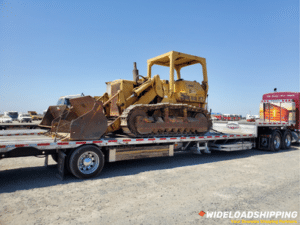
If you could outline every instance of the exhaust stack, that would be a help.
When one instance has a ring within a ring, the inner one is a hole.
[[[138,71],[136,66],[136,62],[134,62],[133,65],[134,65],[133,74],[133,81],[137,82],[138,78],[138,75],[139,71]]]

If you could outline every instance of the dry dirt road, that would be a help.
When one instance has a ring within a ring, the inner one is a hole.
[[[63,182],[54,177],[57,171],[54,162],[50,161],[50,167],[43,167],[43,159],[33,157],[10,159],[4,159],[0,161],[0,224],[123,224],[232,224],[231,218],[207,218],[207,213],[203,217],[197,214],[201,211],[207,212],[220,211],[234,212],[297,211],[297,218],[289,219],[300,222],[299,218],[299,159],[300,147],[295,145],[289,150],[283,150],[275,153],[266,151],[252,150],[232,152],[214,152],[209,155],[200,155],[186,154],[168,158],[147,159],[112,163],[107,163],[99,177],[88,180],[80,180],[68,174]],[[272,217],[270,221],[280,222],[279,218]],[[251,222],[256,219],[243,219]]]

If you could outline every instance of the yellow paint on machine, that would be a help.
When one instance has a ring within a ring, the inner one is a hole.
[[[70,106],[63,108],[56,107],[49,108],[40,125],[51,129],[51,131],[56,133],[69,132],[70,134],[68,140],[89,140],[101,138],[103,135],[116,132],[121,132],[126,133],[127,130],[131,129],[133,134],[137,136],[138,129],[128,125],[136,123],[137,119],[132,117],[128,124],[121,124],[120,119],[129,106],[142,104],[146,107],[150,105],[162,103],[168,103],[171,108],[173,104],[185,104],[185,109],[177,110],[173,110],[170,115],[174,117],[182,117],[184,110],[193,106],[203,110],[201,111],[206,120],[203,124],[206,126],[205,131],[210,129],[209,123],[210,119],[207,115],[206,100],[209,86],[208,82],[206,64],[206,59],[201,57],[196,56],[174,51],[172,51],[147,60],[147,77],[139,75],[135,66],[134,79],[132,80],[119,79],[114,81],[106,82],[107,86],[106,92],[101,96],[93,97],[87,96],[70,99]],[[203,78],[202,83],[182,79],[181,69],[188,66],[197,64],[201,64]],[[162,80],[159,75],[151,76],[151,69],[153,65],[157,65],[169,67],[169,80]],[[154,114],[156,119],[151,122],[160,121],[165,117],[168,121],[169,114],[165,115],[158,109],[154,112],[148,113],[145,107],[145,117],[150,117]],[[179,133],[188,128],[187,132],[194,132],[195,128],[191,129],[187,126],[182,129]],[[189,115],[193,120],[196,113],[192,110]],[[161,124],[161,130],[168,129],[166,125]],[[155,129],[146,131],[151,135],[151,132],[155,132]],[[93,131],[89,132],[91,126],[93,126]],[[77,120],[76,126],[71,126]],[[94,114],[93,118],[88,114]],[[129,118],[130,114],[127,114],[127,120]],[[176,75],[177,80],[173,79]],[[97,121],[98,125],[94,125]],[[138,133],[143,135],[146,133]]]

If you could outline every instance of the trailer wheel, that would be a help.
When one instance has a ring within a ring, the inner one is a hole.
[[[271,141],[270,144],[270,150],[273,151],[279,151],[281,146],[281,137],[279,132],[277,131],[273,131],[271,135],[272,135]]]
[[[286,130],[283,135],[282,137],[282,141],[281,148],[284,149],[289,149],[291,147],[292,139],[292,135],[290,131],[288,130]]]
[[[98,147],[92,145],[88,145],[86,146],[82,146],[76,149],[71,155],[69,162],[69,166],[72,173],[72,174],[78,178],[83,179],[90,178],[96,176],[102,171],[104,164],[104,156],[102,152]]]

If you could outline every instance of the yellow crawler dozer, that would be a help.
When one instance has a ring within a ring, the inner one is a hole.
[[[113,133],[124,133],[133,137],[174,135],[173,136],[204,133],[210,130],[212,125],[210,115],[206,109],[206,100],[208,89],[208,82],[205,58],[195,56],[173,51],[160,55],[147,61],[148,67],[146,77],[139,75],[134,62],[133,80],[125,80],[121,79],[109,82],[107,82],[107,92],[102,96],[98,96],[94,97],[88,96],[70,99],[70,106],[50,106],[41,123],[40,126],[50,128],[53,133],[65,137],[66,140],[88,140],[97,139],[106,134]],[[182,68],[193,64],[201,64],[202,68],[203,80],[201,84],[195,81],[187,81],[182,78],[180,73]],[[159,74],[152,77],[151,70],[153,65],[158,65],[165,66],[170,68],[170,73],[169,80],[161,80]],[[176,70],[177,81],[174,79],[175,75]]]

